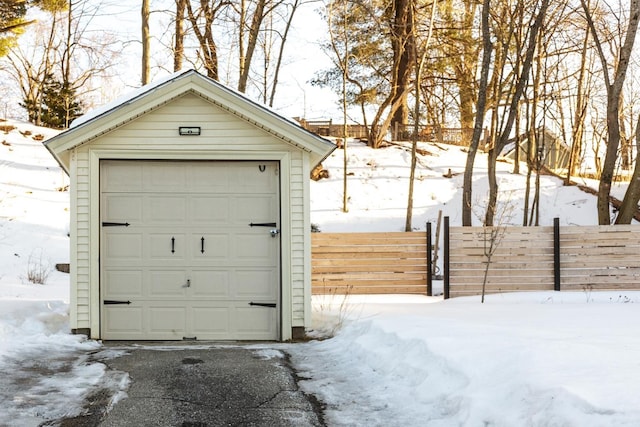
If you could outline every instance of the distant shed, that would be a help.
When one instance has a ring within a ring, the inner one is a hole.
[[[71,327],[74,332],[105,340],[286,340],[301,334],[311,322],[309,184],[309,171],[336,147],[330,142],[191,69],[142,88],[127,97],[78,119],[72,128],[47,141],[45,145],[70,176],[71,206]]]
[[[549,169],[556,172],[568,169],[571,152],[571,148],[566,144],[559,137],[549,130],[545,128],[537,129],[537,143],[540,149],[542,164]],[[520,136],[519,151],[519,159],[524,162],[527,158],[527,153],[530,137],[528,133]],[[515,160],[515,140],[512,140],[507,146],[503,155],[511,160]]]

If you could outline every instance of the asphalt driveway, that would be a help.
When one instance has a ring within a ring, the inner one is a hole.
[[[85,407],[89,410],[85,416],[63,421],[61,426],[97,425],[106,427],[127,426],[324,426],[321,406],[314,396],[308,396],[298,388],[296,375],[289,363],[287,354],[282,350],[260,346],[152,345],[124,345],[120,344],[106,344],[106,349],[124,350],[124,355],[104,361],[110,369],[128,373],[131,382],[126,392],[127,398],[120,400],[107,412],[105,407],[108,399],[96,395]]]

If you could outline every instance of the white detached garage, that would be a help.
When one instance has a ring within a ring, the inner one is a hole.
[[[302,334],[310,321],[310,266],[309,171],[334,149],[334,145],[191,69],[149,86],[97,112],[81,117],[73,127],[45,143],[71,178],[71,329],[96,339],[115,340],[286,340]]]

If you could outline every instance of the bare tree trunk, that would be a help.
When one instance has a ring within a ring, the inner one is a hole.
[[[476,117],[474,125],[474,130],[467,157],[463,180],[462,215],[462,226],[472,226],[472,187],[473,167],[483,130],[487,96],[487,91],[489,79],[489,73],[491,65],[491,58],[493,47],[491,40],[491,34],[489,25],[490,7],[490,0],[484,0],[483,3],[481,19],[482,27],[483,54],[476,110]]]
[[[451,62],[452,71],[455,76],[455,83],[458,94],[460,127],[464,129],[473,129],[476,116],[474,109],[477,99],[477,85],[476,78],[479,55],[479,41],[474,37],[475,27],[476,11],[481,2],[474,0],[447,0],[444,5],[442,13],[445,27],[450,34],[446,37],[450,39],[449,45],[445,52],[450,58],[446,59]]]
[[[638,203],[640,200],[640,155],[636,155],[634,171],[621,205],[615,224],[630,224],[635,215],[638,210]],[[640,115],[636,127],[636,145],[640,151]]]
[[[246,51],[240,51],[240,73],[238,86],[238,90],[243,93],[246,92],[247,84],[250,71],[250,67],[257,43],[259,34],[265,15],[265,9],[267,0],[257,0],[249,29],[249,34],[246,49]],[[244,25],[244,21],[240,20],[240,25],[241,29]],[[241,50],[243,45],[244,41],[240,40]],[[240,32],[242,40],[243,37],[243,32]]]
[[[70,73],[71,69],[71,54],[72,48],[73,39],[72,41],[73,33],[72,27],[73,15],[73,7],[74,5],[72,0],[69,0],[67,7],[67,23],[66,30],[65,47],[62,53],[62,59],[61,64],[62,68],[63,84],[70,85],[71,75]]]
[[[406,93],[402,96],[395,96],[396,100],[394,103],[391,103],[393,95],[388,96],[379,107],[371,126],[371,131],[369,137],[369,143],[372,148],[379,148],[383,141],[385,135],[391,125],[393,118],[393,114],[406,100]],[[390,112],[382,122],[380,123],[381,118],[388,106],[390,108]],[[409,93],[410,87],[408,87],[404,90]]]
[[[293,2],[291,5],[291,12],[288,16],[285,27],[285,29],[281,37],[281,41],[278,53],[277,60],[275,67],[273,80],[270,97],[269,98],[269,106],[273,106],[277,87],[279,80],[279,75],[284,55],[284,49],[288,36],[295,14],[298,9],[301,0],[293,0]]]
[[[150,11],[149,2],[151,0],[142,0],[141,17],[141,23],[142,21],[141,30],[142,52],[142,60],[141,81],[142,85],[148,84],[150,79],[150,43],[149,20]]]
[[[344,37],[345,48],[344,57],[342,60],[342,98],[343,120],[343,185],[343,205],[342,210],[345,214],[349,211],[348,206],[348,157],[347,153],[348,141],[348,126],[347,121],[348,117],[347,112],[347,84],[349,73],[349,40],[346,20],[342,21],[344,25],[343,29],[345,38]],[[347,4],[346,0],[343,4],[344,8],[344,15],[347,16]]]
[[[329,32],[329,38],[332,50],[336,56],[337,64],[341,72],[342,99],[343,121],[342,137],[343,161],[343,195],[342,212],[348,212],[348,160],[347,151],[348,145],[347,140],[348,136],[347,111],[347,83],[349,80],[349,42],[347,20],[342,19],[342,26],[332,25],[337,12],[335,11],[336,3],[330,2],[327,6],[327,13]],[[342,12],[343,16],[347,16],[348,12],[348,1],[343,1],[341,5],[343,8]],[[334,33],[337,27],[342,34]]]
[[[630,0],[629,20],[624,42],[620,49],[617,65],[615,69],[614,78],[612,83],[608,69],[608,62],[592,18],[590,9],[585,0],[580,0],[589,26],[591,30],[598,54],[601,60],[605,85],[607,89],[607,113],[606,117],[608,141],[599,184],[597,207],[598,211],[598,220],[600,225],[607,225],[611,223],[609,197],[610,199],[611,186],[618,156],[618,149],[620,142],[620,114],[619,107],[620,97],[622,92],[640,18],[640,0]]]
[[[392,118],[390,124],[406,125],[408,121],[409,110],[407,102],[409,90],[411,73],[413,66],[413,57],[414,49],[412,45],[414,41],[411,0],[393,0],[394,14],[392,33],[392,45],[394,56],[394,64],[392,80],[392,94],[391,105],[397,105],[397,108],[391,112]]]
[[[515,122],[515,126],[514,145],[515,145],[514,152],[514,162],[512,174],[519,174],[520,170],[520,149],[522,140],[521,139],[521,127],[520,120],[521,122],[520,104],[518,104],[518,112],[516,116]]]
[[[534,194],[528,226],[534,225],[538,226],[539,216],[540,188],[540,176],[542,155],[541,150],[543,149],[545,133],[544,119],[545,115],[543,105],[543,124],[541,128],[537,125],[536,120],[538,110],[540,103],[540,89],[543,72],[543,54],[542,47],[541,36],[538,40],[538,53],[535,58],[536,66],[533,77],[532,88],[533,97],[531,106],[532,114],[529,143],[531,146],[531,152],[535,157],[533,164],[535,168],[535,179]]]
[[[415,93],[414,108],[414,122],[412,138],[411,160],[407,209],[405,227],[405,231],[409,232],[412,231],[413,198],[414,190],[415,171],[417,160],[417,146],[419,135],[420,101],[421,97],[421,91],[422,73],[432,34],[437,3],[437,0],[433,0],[428,34],[422,49],[422,56],[418,60],[419,56],[415,21],[416,18],[415,3],[411,1],[411,13],[412,27],[414,30],[412,47],[414,48],[413,57],[416,62],[414,65],[415,70],[414,89]]]
[[[173,55],[174,53],[174,72],[181,70],[183,66],[184,52],[184,42],[185,34],[184,25],[186,2],[187,0],[175,0],[176,4],[175,37]]]
[[[572,141],[568,167],[567,174],[565,181],[565,185],[569,185],[571,181],[571,177],[577,173],[578,169],[578,158],[582,150],[582,143],[587,107],[587,101],[583,95],[584,87],[584,82],[586,71],[586,58],[588,47],[589,30],[587,29],[581,57],[581,63],[577,85],[575,118],[574,119],[572,133]]]
[[[490,165],[488,169],[489,179],[489,197],[485,219],[485,226],[492,226],[496,208],[498,191],[497,180],[495,176],[497,158],[509,139],[517,111],[517,107],[528,81],[529,75],[538,41],[538,35],[543,26],[550,0],[542,0],[537,16],[531,26],[526,54],[525,58],[523,62],[521,72],[517,80],[514,93],[510,103],[507,120],[500,136],[495,145],[489,158]]]
[[[190,22],[195,35],[198,40],[200,49],[198,50],[198,54],[202,60],[205,68],[207,72],[207,76],[215,80],[219,79],[218,68],[218,58],[217,45],[214,38],[212,28],[219,12],[229,4],[223,1],[216,2],[212,5],[208,0],[200,0],[200,7],[195,14],[190,1],[187,0],[186,5],[187,16]],[[205,18],[202,27],[197,24],[200,17]]]

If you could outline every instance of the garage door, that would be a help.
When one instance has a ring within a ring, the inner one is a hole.
[[[109,160],[101,162],[101,331],[103,339],[120,340],[171,340],[194,339],[274,340],[279,336],[280,281],[279,260],[279,183],[277,162],[204,162],[124,161]]]

